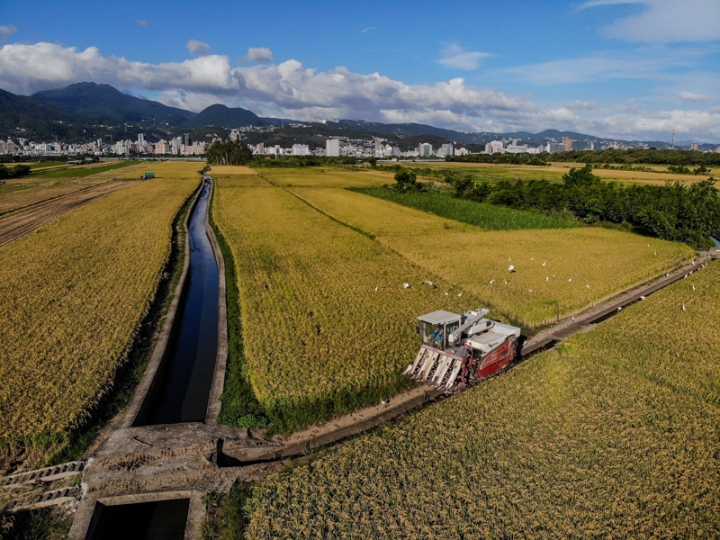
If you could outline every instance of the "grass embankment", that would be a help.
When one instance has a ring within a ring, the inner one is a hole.
[[[417,209],[450,219],[476,226],[486,230],[507,230],[569,228],[582,226],[569,214],[553,214],[549,215],[512,209],[453,197],[450,192],[443,192],[438,190],[426,192],[409,192],[401,193],[394,190],[383,188],[354,188],[355,191]]]
[[[720,320],[720,263],[715,264],[625,310],[592,331],[570,337],[558,351],[545,352],[471,390],[319,455],[312,463],[270,477],[258,485],[248,503],[238,502],[237,523],[248,520],[247,539],[328,537],[377,538],[639,537],[712,538],[720,536],[720,363],[716,360],[720,341],[717,327],[707,322]]]
[[[144,183],[113,194],[77,210],[31,235],[0,250],[0,294],[5,322],[0,329],[0,340],[4,344],[0,352],[0,446],[4,455],[26,451],[25,459],[40,464],[77,452],[88,440],[83,428],[94,422],[94,411],[114,390],[112,384],[120,366],[124,365],[132,353],[134,340],[144,331],[139,322],[151,311],[164,266],[171,252],[171,225],[179,209],[198,184],[194,165],[167,167],[167,175],[177,178]]]

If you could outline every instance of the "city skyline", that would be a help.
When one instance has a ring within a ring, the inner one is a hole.
[[[697,0],[680,4],[663,0],[595,0],[547,3],[397,3],[361,2],[346,10],[337,2],[316,2],[301,6],[281,1],[268,10],[249,3],[215,3],[198,10],[169,9],[173,4],[128,2],[120,13],[112,6],[96,6],[83,2],[56,3],[33,1],[5,6],[0,12],[0,89],[26,95],[83,81],[111,84],[128,93],[197,112],[213,102],[247,108],[261,115],[308,120],[316,118],[344,118],[386,122],[418,122],[451,129],[494,132],[553,129],[577,131],[610,138],[669,140],[674,129],[680,139],[714,142],[720,139],[720,77],[716,68],[720,54],[720,4],[709,0]]]

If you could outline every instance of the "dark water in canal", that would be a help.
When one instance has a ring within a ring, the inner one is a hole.
[[[108,506],[98,503],[96,507],[86,539],[93,540],[183,540],[189,507],[189,499],[177,499],[124,505]]]
[[[201,422],[205,420],[218,346],[218,306],[219,272],[210,241],[207,236],[205,221],[212,186],[206,182],[189,221],[190,266],[187,277],[188,287],[176,314],[175,328],[169,342],[165,357],[158,374],[158,384],[147,396],[140,412],[133,425],[137,426],[191,422]]]

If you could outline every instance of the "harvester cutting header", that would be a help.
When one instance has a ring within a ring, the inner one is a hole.
[[[521,329],[485,318],[490,311],[484,308],[462,314],[440,310],[418,317],[420,334],[423,343],[414,361],[404,372],[408,376],[448,390],[461,389],[478,380],[488,377],[510,365],[516,357],[518,341],[521,334]]]

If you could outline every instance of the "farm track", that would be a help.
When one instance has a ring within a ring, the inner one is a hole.
[[[130,182],[109,182],[79,190],[12,211],[0,216],[0,248],[5,246],[25,236],[75,209],[104,196],[129,186]]]

